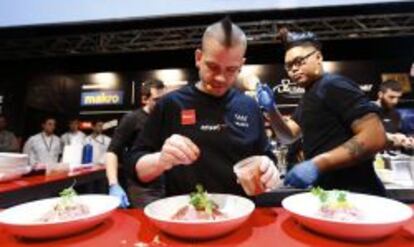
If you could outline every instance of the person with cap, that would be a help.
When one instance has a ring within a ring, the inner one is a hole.
[[[289,77],[299,86],[306,90],[292,118],[284,120],[277,109],[273,92],[267,85],[258,86],[258,102],[266,111],[274,113],[274,131],[281,142],[290,144],[302,136],[305,161],[295,165],[285,176],[284,184],[301,188],[307,188],[311,186],[320,186],[325,189],[340,189],[385,196],[385,188],[374,171],[373,162],[374,155],[385,147],[386,141],[384,128],[379,117],[379,108],[367,98],[356,83],[350,79],[341,75],[325,73],[322,66],[323,60],[321,45],[314,34],[309,32],[301,33],[291,33],[282,28],[280,36],[286,47],[285,58],[285,68]]]

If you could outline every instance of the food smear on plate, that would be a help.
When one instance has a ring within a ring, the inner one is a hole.
[[[347,199],[348,192],[344,191],[336,190],[327,191],[319,187],[315,187],[317,188],[312,188],[311,193],[315,196],[319,198],[321,205],[319,209],[318,214],[324,218],[335,220],[344,221],[348,222],[359,221],[363,219],[363,215],[360,209],[359,209],[349,201],[348,197]]]
[[[182,220],[186,221],[203,220],[214,220],[223,219],[227,218],[226,214],[220,211],[218,204],[213,201],[209,196],[207,192],[204,190],[202,185],[198,184],[196,187],[196,192],[192,192],[190,195],[190,200],[188,204],[180,208],[171,218],[173,220]]]
[[[74,187],[70,187],[65,189],[59,193],[60,197],[58,202],[54,206],[54,207],[36,221],[40,222],[47,223],[63,221],[71,220],[83,217],[91,213],[90,212],[89,208],[84,204],[78,201],[78,196],[76,192],[73,188]]]

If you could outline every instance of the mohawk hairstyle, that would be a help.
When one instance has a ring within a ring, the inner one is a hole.
[[[202,47],[204,48],[205,43],[210,39],[214,39],[222,45],[227,48],[237,45],[241,45],[245,47],[247,46],[247,41],[245,33],[236,25],[231,21],[229,17],[226,17],[221,20],[207,27],[202,37]]]
[[[286,51],[294,47],[299,46],[312,46],[316,48],[316,49],[320,51],[322,49],[322,45],[319,41],[316,35],[312,32],[291,32],[286,28],[284,27],[279,30],[277,36],[281,41],[284,46]]]
[[[232,44],[232,35],[233,30],[232,25],[233,25],[229,17],[227,16],[219,22],[221,23],[223,29],[224,35],[224,44],[226,47],[230,47]]]

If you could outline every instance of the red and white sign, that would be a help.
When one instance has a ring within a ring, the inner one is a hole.
[[[181,111],[181,125],[194,125],[196,122],[196,113],[195,109],[186,109]]]

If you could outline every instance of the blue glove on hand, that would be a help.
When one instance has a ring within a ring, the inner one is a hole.
[[[299,188],[307,188],[312,185],[314,184],[314,183],[317,179],[319,175],[319,170],[315,163],[311,160],[308,160],[296,165],[287,173],[285,177],[284,184]]]
[[[259,83],[257,86],[256,92],[257,94],[257,98],[259,105],[269,112],[270,111],[276,106],[276,103],[274,98],[274,94],[271,88],[266,84]]]
[[[126,194],[122,187],[118,184],[113,184],[112,186],[111,184],[109,191],[109,195],[111,195],[119,198],[120,200],[120,206],[121,208],[125,208],[129,206],[130,204],[130,203]]]

